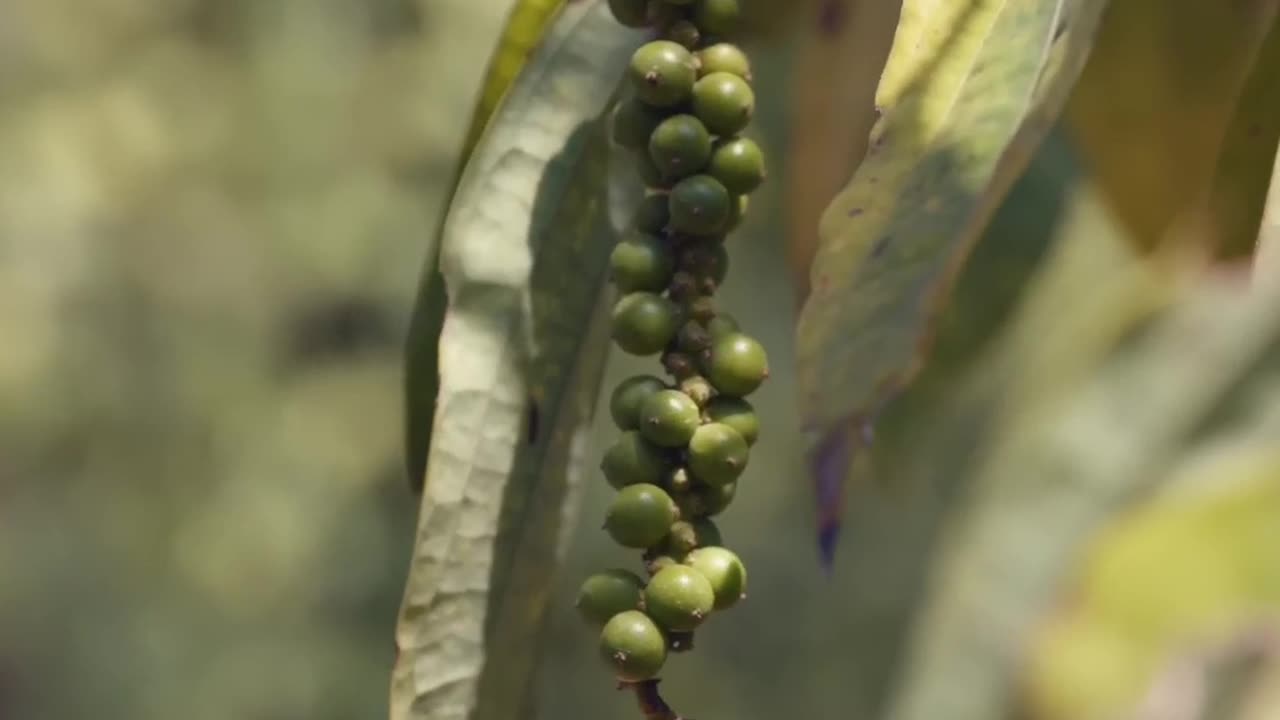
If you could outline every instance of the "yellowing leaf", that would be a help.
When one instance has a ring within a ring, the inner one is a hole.
[[[449,214],[439,263],[448,299],[440,341],[440,385],[416,542],[396,636],[399,653],[391,686],[392,720],[506,720],[525,717],[541,622],[558,556],[562,524],[577,495],[579,457],[596,398],[607,348],[605,272],[614,234],[606,187],[608,149],[603,112],[639,36],[614,22],[604,1],[568,6],[521,77],[470,160]]]
[[[509,14],[493,56],[490,60],[485,79],[477,102],[463,150],[464,159],[471,153],[493,114],[563,5],[566,0],[517,0]]]
[[[1084,60],[1103,2],[1099,0],[973,0],[953,3],[907,0],[877,97],[884,114],[872,132],[871,150],[847,187],[834,199],[821,221],[819,247],[812,266],[812,292],[801,313],[796,360],[806,425],[820,436],[839,431],[851,420],[870,417],[919,370],[937,314],[979,234],[1049,128]]]
[[[1273,0],[1248,0],[1244,2],[1204,2],[1200,0],[1114,0],[1104,18],[1095,49],[1066,110],[1066,118],[1089,166],[1117,214],[1141,248],[1152,249],[1168,239],[1191,239],[1200,244],[1241,243],[1232,225],[1239,215],[1216,216],[1206,227],[1201,213],[1236,103],[1259,48],[1280,4]],[[1263,148],[1259,137],[1240,150],[1256,159]],[[1270,87],[1261,102],[1276,104]]]

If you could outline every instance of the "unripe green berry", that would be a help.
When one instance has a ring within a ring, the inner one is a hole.
[[[611,122],[612,136],[616,144],[632,150],[647,150],[649,140],[654,131],[663,120],[666,115],[660,110],[645,104],[634,98],[621,101],[614,110]]]
[[[635,574],[624,569],[612,569],[592,575],[587,578],[580,587],[575,606],[586,621],[594,625],[603,626],[615,615],[630,610],[638,610],[642,605],[645,582]]]
[[[618,300],[612,312],[612,338],[625,353],[642,356],[655,354],[662,351],[673,339],[678,329],[678,313],[676,307],[668,300],[656,294],[647,292],[636,292],[625,295]]]
[[[666,118],[654,130],[648,142],[648,149],[652,160],[664,177],[671,180],[680,179],[701,171],[711,157],[712,147],[710,134],[700,120],[692,115],[678,114]]]
[[[638,429],[640,424],[640,409],[643,403],[650,395],[666,388],[666,383],[659,378],[649,375],[636,375],[621,381],[611,393],[609,405],[611,416],[619,429],[625,431]]]
[[[741,13],[739,0],[696,0],[693,9],[693,20],[707,34],[722,36],[732,34],[737,28]]]
[[[666,659],[667,651],[667,639],[651,618],[639,610],[630,610],[617,614],[607,622],[601,632],[599,649],[601,658],[612,670],[618,679],[625,682],[639,682],[653,678],[659,673]]]
[[[692,91],[692,105],[694,113],[712,134],[722,136],[731,136],[746,128],[754,114],[755,106],[755,96],[750,84],[740,76],[723,72],[709,74],[696,81]]]
[[[674,557],[686,557],[688,553],[697,548],[722,545],[722,538],[720,532],[711,520],[704,518],[698,518],[691,521],[679,521],[674,523],[664,544],[664,552]]]
[[[720,513],[730,505],[736,493],[736,482],[719,487],[705,486],[699,486],[688,492],[676,496],[676,501],[682,518],[704,518],[714,516]]]
[[[605,452],[600,467],[608,482],[616,489],[621,489],[631,485],[647,483],[657,485],[669,470],[667,458],[661,449],[646,440],[636,431],[627,431]]]
[[[759,342],[740,332],[726,335],[713,342],[709,357],[705,363],[707,376],[719,392],[725,395],[743,397],[755,391],[768,376],[768,366],[767,355]]]
[[[662,569],[649,580],[644,593],[645,612],[660,627],[669,631],[691,631],[703,622],[715,607],[715,594],[709,580],[694,568],[683,565],[674,565]]]
[[[749,195],[740,195],[731,200],[731,205],[730,216],[726,221],[724,229],[727,233],[737,228],[745,217],[749,208]]]
[[[669,207],[668,200],[665,194],[654,193],[646,195],[638,205],[632,219],[632,227],[637,231],[655,235],[663,233],[666,229],[669,222]]]
[[[749,458],[749,448],[744,438],[730,426],[720,423],[709,423],[698,427],[689,443],[688,450],[688,466],[695,478],[708,485],[718,487],[736,481],[745,468]]]
[[[670,187],[671,183],[667,180],[654,162],[646,147],[645,149],[634,151],[635,165],[640,180],[647,188],[656,189],[665,189]]]
[[[627,234],[615,247],[610,256],[610,277],[620,292],[627,293],[642,291],[659,293],[665,289],[674,271],[675,257],[670,245],[660,237],[634,231]]]
[[[695,24],[685,19],[681,19],[670,24],[663,34],[664,39],[675,42],[691,50],[696,49],[701,42],[701,32]]]
[[[706,577],[712,587],[715,598],[714,608],[718,610],[728,609],[745,596],[747,585],[747,575],[744,564],[736,554],[722,547],[704,547],[692,551],[685,559],[685,563]]]
[[[629,67],[629,76],[638,97],[644,102],[656,107],[672,107],[685,101],[690,97],[696,77],[696,65],[690,50],[677,43],[666,40],[655,40],[643,45],[633,54]]]
[[[741,77],[750,82],[752,78],[750,63],[746,54],[736,45],[724,42],[720,42],[698,51],[695,56],[699,66],[698,71],[700,77],[718,72],[730,73]]]
[[[759,419],[751,404],[742,398],[721,395],[711,400],[704,409],[704,418],[709,422],[720,423],[731,427],[739,433],[749,446],[754,445],[759,435]]]
[[[735,137],[718,142],[713,149],[707,168],[707,173],[721,182],[731,194],[741,195],[755,191],[764,180],[766,173],[763,153],[757,143],[746,137]]]
[[[734,317],[728,313],[720,312],[713,318],[707,322],[707,328],[712,338],[713,342],[727,335],[739,332],[740,326]]]
[[[645,564],[646,570],[650,576],[655,575],[663,569],[667,567],[680,564],[678,560],[668,555],[659,555],[646,560]]]
[[[732,214],[731,197],[725,187],[717,180],[708,175],[700,174],[683,179],[672,187],[668,196],[671,228],[678,232],[693,235],[712,235],[722,230]]]
[[[624,26],[634,28],[640,28],[648,25],[647,9],[648,5],[647,0],[609,0],[608,5],[615,19]]]
[[[621,546],[642,549],[653,547],[663,540],[676,518],[678,510],[669,494],[660,487],[650,484],[636,484],[627,486],[618,492],[608,509],[604,527],[613,539]]]
[[[691,398],[678,390],[661,390],[647,397],[642,404],[640,411],[640,432],[645,438],[658,445],[665,447],[684,447],[693,436],[700,422],[698,407]]]

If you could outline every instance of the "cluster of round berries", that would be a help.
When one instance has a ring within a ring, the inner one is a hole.
[[[592,575],[582,586],[576,604],[586,620],[601,628],[600,654],[621,682],[641,683],[657,676],[670,651],[691,648],[692,632],[715,610],[727,609],[745,596],[746,570],[737,555],[724,548],[712,518],[729,506],[759,430],[757,415],[745,398],[768,377],[767,357],[759,342],[742,332],[732,318],[715,310],[713,296],[726,275],[729,260],[723,242],[747,209],[747,197],[765,178],[760,146],[740,134],[752,119],[755,102],[748,59],[740,48],[723,40],[739,18],[738,0],[609,0],[615,17],[626,26],[655,28],[658,37],[635,51],[628,72],[632,92],[613,112],[612,133],[616,143],[633,151],[647,190],[628,232],[612,253],[609,271],[620,295],[612,315],[612,338],[623,351],[638,356],[659,355],[671,381],[648,375],[627,378],[611,393],[610,412],[622,435],[605,454],[600,469],[617,492],[603,526],[618,544],[643,551],[648,581],[624,568]]]

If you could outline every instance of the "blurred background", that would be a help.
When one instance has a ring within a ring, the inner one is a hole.
[[[401,345],[416,286],[487,60],[509,2],[505,0],[216,0],[6,0],[0,3],[0,504],[0,717],[39,720],[72,718],[310,720],[385,716],[396,618],[417,510],[403,477],[401,449]],[[692,696],[712,717],[840,716],[858,699],[840,655],[850,644],[874,642],[876,627],[854,627],[839,610],[852,602],[877,603],[874,590],[823,579],[816,560],[787,372],[793,300],[783,268],[776,187],[754,204],[752,224],[738,242],[726,302],[772,349],[775,380],[759,394],[767,429],[744,492],[722,526],[753,572],[752,601],[707,629],[697,653],[679,658],[666,690],[674,703]],[[573,591],[586,572],[633,559],[607,544],[595,521],[610,491],[592,483],[571,556],[559,579],[547,659],[540,674],[545,717],[629,716],[635,711],[595,661],[594,636],[569,612]],[[614,357],[605,386],[645,364]],[[766,132],[778,130],[780,107],[761,119]],[[851,546],[840,563],[860,562]],[[602,424],[598,449],[613,432]]]

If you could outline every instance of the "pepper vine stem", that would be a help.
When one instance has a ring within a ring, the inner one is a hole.
[[[622,690],[629,689],[633,691],[640,709],[647,720],[694,720],[680,715],[673,710],[660,695],[658,688],[660,680],[656,678],[635,683],[624,683],[620,682],[618,688]]]

